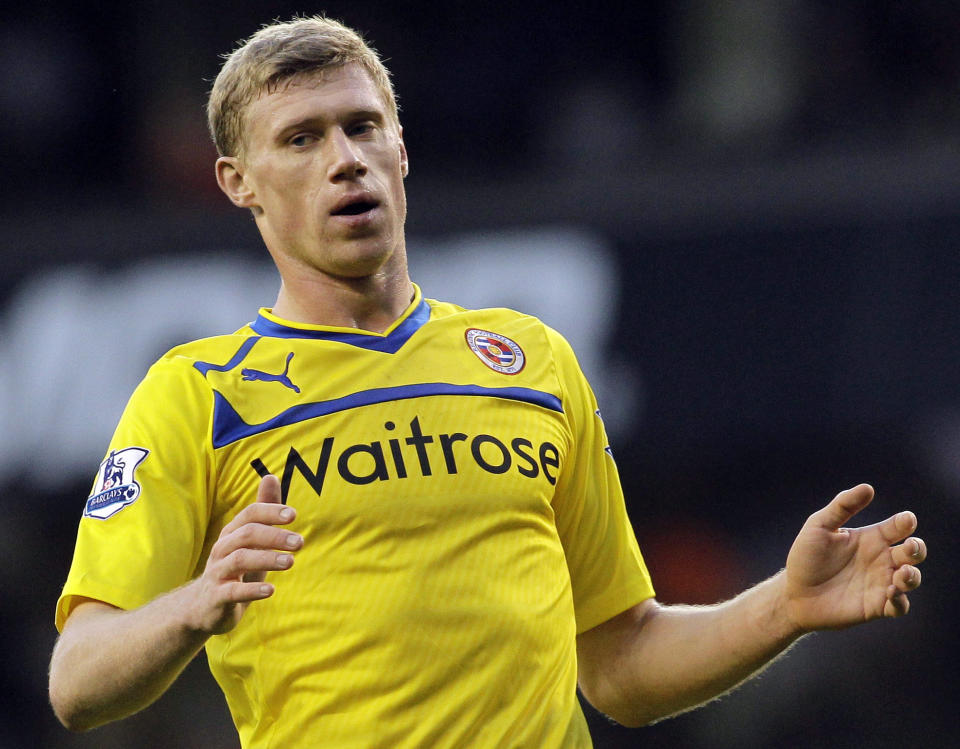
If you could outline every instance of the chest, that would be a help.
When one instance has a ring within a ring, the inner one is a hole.
[[[254,498],[260,477],[270,472],[280,478],[284,501],[297,508],[302,532],[342,538],[376,537],[381,542],[395,536],[409,537],[437,525],[481,528],[490,524],[540,523],[552,519],[551,500],[568,453],[569,438],[560,400],[547,366],[507,376],[485,365],[467,346],[445,339],[389,355],[326,343],[277,341],[261,342],[240,365],[212,379],[215,390],[214,436],[217,460],[217,515],[225,522]]]

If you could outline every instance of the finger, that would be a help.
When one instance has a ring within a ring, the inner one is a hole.
[[[220,536],[222,537],[249,523],[257,523],[269,525],[281,525],[291,523],[296,518],[296,511],[291,507],[271,501],[262,503],[258,501],[243,508],[222,530]],[[258,498],[261,490],[258,489]]]
[[[909,612],[910,604],[908,596],[904,593],[891,586],[888,592],[888,598],[884,606],[883,615],[887,617],[895,617],[904,615]]]
[[[911,565],[904,565],[895,571],[893,577],[893,587],[900,592],[908,592],[917,588],[921,583],[922,578],[919,570]]]
[[[879,529],[884,539],[891,544],[904,540],[908,536],[917,528],[917,519],[913,512],[909,511],[904,511],[885,520],[879,524]]]
[[[220,580],[227,580],[241,578],[246,581],[261,580],[267,572],[287,570],[294,564],[294,559],[292,554],[281,552],[257,550],[243,548],[235,551],[220,561],[215,571]]]
[[[269,474],[263,477],[258,487],[257,498],[257,503],[283,504],[283,502],[280,482],[275,475]]]
[[[227,533],[221,533],[220,537],[211,550],[210,558],[215,560],[224,558],[236,551],[244,548],[258,550],[288,550],[293,551],[302,547],[303,537],[294,532],[268,525],[257,523],[246,523]]]
[[[923,562],[927,556],[927,549],[924,541],[920,538],[912,537],[907,539],[901,544],[894,547],[891,551],[893,563],[897,566],[908,564],[918,564]]]
[[[850,489],[841,492],[823,508],[811,516],[810,520],[821,528],[833,531],[839,530],[843,526],[856,514],[868,505],[874,497],[874,490],[869,484],[861,484]]]
[[[221,591],[224,597],[224,603],[244,603],[264,599],[269,597],[273,594],[275,590],[274,586],[259,580],[250,582],[235,582],[224,585]]]

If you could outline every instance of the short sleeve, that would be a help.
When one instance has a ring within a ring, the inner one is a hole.
[[[59,630],[77,603],[84,599],[96,599],[124,609],[136,608],[192,579],[203,548],[212,500],[211,392],[187,358],[169,357],[156,362],[130,398],[99,469],[81,518],[72,565],[56,608],[56,625]]]
[[[547,329],[557,364],[563,407],[572,435],[571,447],[559,476],[553,503],[557,526],[570,573],[578,634],[594,627],[654,595],[652,584],[627,514],[620,480],[595,397],[568,344],[557,332]]]

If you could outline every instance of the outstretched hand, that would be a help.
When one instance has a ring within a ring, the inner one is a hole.
[[[293,509],[281,504],[280,483],[274,475],[267,475],[260,482],[256,502],[245,507],[223,528],[209,555],[204,573],[193,582],[193,627],[208,634],[220,634],[234,628],[251,602],[269,597],[274,593],[274,585],[265,582],[266,572],[289,569],[293,563],[293,552],[302,546],[303,538],[298,534],[276,527],[290,523],[297,516]]]
[[[908,593],[920,586],[921,576],[916,566],[927,557],[927,549],[922,539],[910,536],[917,528],[917,519],[911,511],[901,512],[876,524],[860,528],[843,527],[849,520],[871,502],[875,493],[871,486],[862,484],[839,494],[823,508],[809,517],[792,546],[786,562],[786,598],[790,619],[803,631],[841,628],[876,618],[900,616],[909,610]]]

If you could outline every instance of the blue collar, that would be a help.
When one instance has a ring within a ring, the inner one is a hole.
[[[292,324],[283,324],[260,314],[250,326],[260,336],[284,338],[298,338],[338,342],[370,350],[394,354],[430,319],[430,307],[426,300],[422,298],[402,322],[386,334],[351,332],[340,330],[326,330],[314,328],[299,328]]]

